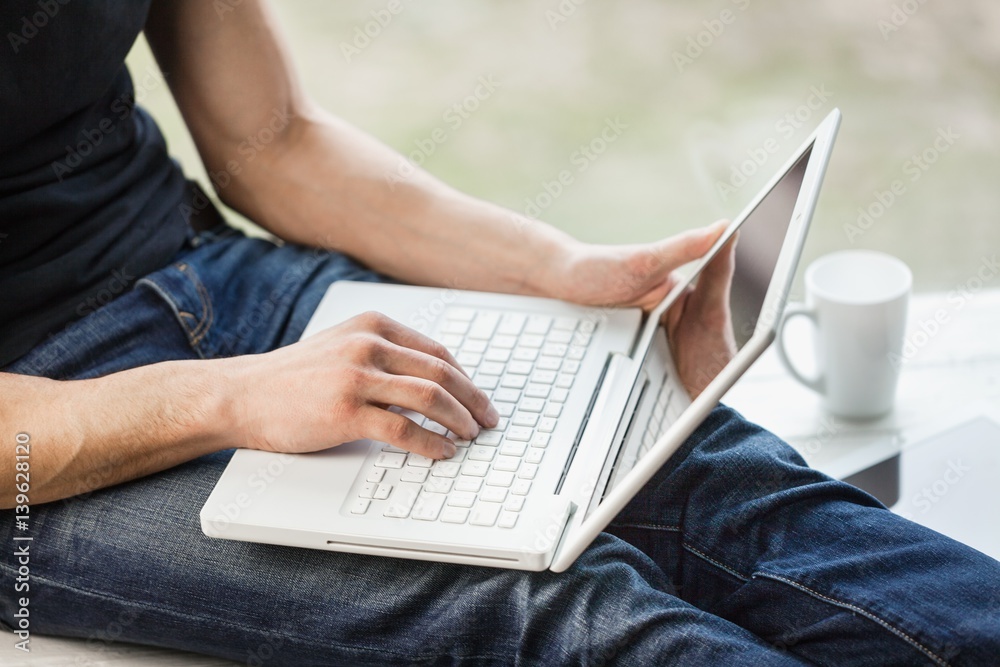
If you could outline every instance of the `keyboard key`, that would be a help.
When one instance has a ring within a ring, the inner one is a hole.
[[[518,478],[521,479],[533,480],[536,475],[538,470],[538,466],[533,464],[524,464],[521,469],[517,474]]]
[[[578,329],[582,332],[589,333],[595,332],[596,327],[596,322],[593,320],[584,320],[580,322]]]
[[[367,499],[373,498],[376,489],[378,485],[377,483],[369,482],[364,483],[359,490],[359,497]]]
[[[504,505],[504,509],[513,512],[520,512],[523,508],[525,500],[524,496],[510,495]]]
[[[500,377],[495,375],[487,375],[480,373],[476,373],[473,381],[476,387],[485,390],[492,390],[496,388],[500,380]]]
[[[497,458],[493,465],[493,470],[498,471],[505,471],[512,472],[517,470],[520,464],[520,459],[517,457],[500,455]]]
[[[434,477],[438,477],[453,478],[457,476],[461,468],[462,464],[448,461],[442,461],[438,460],[434,465],[430,474]]]
[[[546,356],[562,358],[566,356],[568,349],[567,345],[563,344],[549,343],[542,348],[542,355]]]
[[[524,479],[520,479],[513,483],[511,490],[512,495],[525,496],[530,492],[532,482]]]
[[[526,375],[506,375],[501,382],[501,386],[507,388],[523,389],[528,379]]]
[[[458,334],[465,335],[469,329],[469,322],[458,320],[447,320],[442,327],[441,332],[444,334]]]
[[[430,468],[434,462],[434,459],[421,455],[413,453],[410,453],[408,459],[408,465],[413,467],[422,468]]]
[[[450,492],[452,487],[453,481],[448,478],[441,478],[431,477],[423,487],[425,492],[431,493],[446,494]]]
[[[551,371],[559,371],[563,363],[558,357],[546,356],[541,356],[536,362],[535,366],[538,370]]]
[[[366,482],[372,482],[376,483],[381,482],[383,478],[385,473],[385,469],[380,468],[378,469],[374,469],[369,471],[366,477]]]
[[[562,408],[562,404],[556,403],[547,404],[543,413],[545,417],[557,418],[560,416]]]
[[[492,347],[485,352],[484,358],[486,361],[506,363],[510,358],[510,349],[504,349]]]
[[[521,441],[525,442],[529,441],[533,433],[533,429],[526,427],[513,426],[507,431],[506,436],[507,440],[516,441]]]
[[[389,484],[379,483],[376,488],[373,495],[374,499],[383,500],[389,497],[391,491],[393,487]]]
[[[416,468],[408,467],[403,469],[403,471],[400,476],[400,480],[404,482],[408,482],[423,483],[428,477],[429,470],[425,468]]]
[[[459,492],[478,493],[481,487],[484,479],[475,477],[460,476],[455,484],[455,490]]]
[[[484,354],[489,344],[486,341],[476,340],[467,340],[461,347],[461,352],[477,354]]]
[[[527,443],[524,442],[510,441],[509,440],[504,442],[499,451],[501,455],[519,457],[524,455],[524,453],[527,448]]]
[[[416,520],[433,521],[437,519],[445,500],[445,496],[437,494],[421,494],[418,498],[412,510],[411,517]]]
[[[537,413],[523,412],[517,412],[512,418],[511,423],[517,426],[521,426],[534,427],[537,423],[539,416]]]
[[[480,497],[481,501],[503,503],[506,499],[508,493],[507,488],[487,486],[483,491]]]
[[[502,317],[496,332],[502,335],[511,335],[516,336],[520,334],[524,326],[526,319],[525,315],[518,313],[507,313]]]
[[[385,510],[384,515],[390,517],[405,518],[409,513],[418,496],[421,487],[416,484],[405,484],[401,483],[396,488]]]
[[[470,440],[466,440],[459,437],[450,431],[448,437],[453,440],[453,441],[456,446],[456,457],[462,449],[470,446],[471,442]]]
[[[492,471],[486,479],[486,485],[491,486],[510,487],[514,480],[514,473],[505,471]]]
[[[479,461],[488,462],[492,461],[496,453],[496,448],[480,445],[476,445],[471,447],[467,458],[471,461]]]
[[[395,469],[402,468],[406,460],[407,456],[406,454],[393,452],[381,452],[374,463],[374,466],[382,468],[391,468]]]
[[[544,433],[551,433],[555,428],[557,424],[557,419],[545,417],[540,419],[538,425],[538,431]]]
[[[543,334],[547,333],[552,323],[552,318],[545,315],[534,315],[528,318],[524,330],[526,334]]]
[[[536,349],[541,348],[545,341],[544,337],[540,335],[524,334],[518,340],[519,347]]]
[[[481,373],[492,375],[503,375],[506,369],[505,363],[497,362],[485,362],[479,365],[478,370]]]
[[[461,352],[457,355],[456,359],[463,368],[464,370],[469,371],[475,370],[480,364],[482,360],[482,355],[480,354],[468,352]]]
[[[506,369],[508,373],[518,375],[528,375],[532,372],[533,365],[530,361],[512,361],[507,365]]]
[[[518,514],[510,511],[502,511],[499,515],[498,526],[502,528],[513,528],[516,524],[518,518]]]
[[[557,374],[553,371],[536,371],[532,376],[531,380],[533,383],[544,384],[551,384],[556,381]]]
[[[524,398],[519,405],[519,410],[525,412],[537,413],[542,412],[545,402],[543,399],[533,398]]]
[[[572,385],[574,380],[574,376],[569,374],[559,374],[555,381],[556,387],[569,389]]]
[[[468,508],[472,507],[475,502],[476,497],[476,493],[462,492],[456,491],[447,497],[447,504],[451,506]]]
[[[422,424],[424,428],[434,433],[441,435],[446,435],[448,428],[435,421],[429,418]]]
[[[484,431],[481,431],[474,441],[477,445],[490,446],[496,447],[500,443],[502,436],[502,432],[497,430],[488,430]]]
[[[563,361],[561,371],[564,373],[573,375],[579,371],[580,361],[568,359]]]
[[[568,350],[567,355],[569,359],[578,360],[583,359],[587,348],[581,346],[575,345],[571,345]]]
[[[536,448],[544,448],[548,446],[550,439],[550,435],[542,433],[536,433],[531,439],[529,443],[531,447]]]
[[[560,388],[553,388],[549,396],[549,400],[553,402],[560,403],[564,403],[567,399],[569,391],[568,389]]]
[[[578,332],[578,333],[573,334],[572,341],[572,345],[586,347],[590,343],[592,339],[592,335],[589,333]]]
[[[517,403],[511,402],[493,401],[493,405],[501,417],[510,417],[514,412]]]
[[[378,444],[382,444],[381,451],[393,452],[400,453],[407,453],[407,450],[384,443],[380,443],[379,441],[373,441],[373,445],[377,446]],[[420,424],[423,420],[422,416],[416,423]]]
[[[527,464],[536,464],[540,463],[543,457],[544,453],[544,449],[537,448],[531,447],[523,458]]]
[[[440,337],[440,342],[447,347],[454,348],[461,346],[464,338],[461,334],[445,334]]]
[[[547,340],[549,343],[568,344],[574,339],[574,333],[567,331],[553,331],[547,336]]]
[[[476,505],[471,514],[469,521],[470,525],[485,526],[493,526],[496,522],[498,516],[501,509],[502,505],[498,503],[493,503],[481,502]]]
[[[468,517],[469,513],[468,509],[456,507],[445,507],[441,513],[440,520],[445,523],[460,524],[464,523]]]
[[[453,462],[460,463],[465,460],[467,450],[463,448],[456,447],[456,453],[451,457],[446,460]]]
[[[534,362],[538,356],[538,350],[536,349],[525,347],[520,347],[513,351],[513,359],[521,361],[527,361]]]
[[[493,400],[495,401],[516,403],[520,397],[521,392],[518,390],[510,388],[500,388],[493,392]]]
[[[510,350],[514,348],[518,340],[515,336],[503,335],[496,335],[491,341],[491,347]]]
[[[527,385],[524,391],[526,396],[537,398],[544,398],[548,397],[550,391],[550,387],[546,385],[533,383]]]
[[[476,461],[467,461],[462,467],[461,471],[463,475],[479,477],[484,477],[489,471],[490,467],[487,463]]]
[[[576,329],[578,322],[575,318],[569,317],[557,317],[553,324],[553,329],[572,331]]]
[[[363,498],[358,498],[353,501],[351,505],[350,512],[354,514],[364,514],[368,509],[370,505],[370,500]]]
[[[498,323],[500,319],[500,314],[495,312],[480,312],[473,322],[471,327],[468,329],[467,338],[472,339],[489,340],[493,335]]]

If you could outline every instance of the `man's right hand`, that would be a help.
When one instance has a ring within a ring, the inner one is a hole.
[[[475,438],[481,427],[494,427],[499,419],[486,394],[476,387],[443,345],[381,314],[370,311],[292,345],[268,353],[227,359],[225,374],[235,392],[232,416],[247,448],[294,453],[315,451],[362,438],[377,440],[432,458],[448,458],[456,452],[452,440],[422,427],[387,407],[396,406],[423,414],[465,439]]]

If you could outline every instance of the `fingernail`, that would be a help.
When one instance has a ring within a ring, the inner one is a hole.
[[[499,420],[499,415],[497,411],[493,405],[489,404],[485,415],[486,421],[488,426],[493,426],[497,424]]]
[[[454,456],[457,450],[455,445],[450,441],[446,441],[442,446],[442,454],[444,458],[450,458]]]
[[[469,431],[470,435],[468,439],[473,440],[479,435],[480,431],[479,425],[477,423],[473,422]]]

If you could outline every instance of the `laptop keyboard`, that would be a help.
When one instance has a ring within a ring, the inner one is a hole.
[[[365,471],[357,495],[347,503],[353,515],[376,515],[411,520],[514,528],[528,496],[597,324],[591,320],[455,307],[446,310],[436,338],[450,350],[478,387],[489,395],[501,418],[495,429],[484,429],[473,441],[463,440],[432,420],[414,412],[392,408],[428,429],[453,439],[457,446],[454,458],[435,460],[382,443],[374,443],[381,449]]]
[[[650,451],[655,444],[674,422],[683,410],[685,402],[679,394],[681,390],[676,383],[672,381],[669,372],[663,376],[654,407],[638,450],[637,458],[640,458]]]

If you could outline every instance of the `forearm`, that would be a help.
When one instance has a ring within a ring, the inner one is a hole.
[[[264,150],[222,193],[227,202],[284,239],[342,251],[393,277],[419,284],[552,296],[553,273],[564,269],[575,240],[548,225],[518,215],[506,209],[457,192],[363,132],[322,112],[315,112],[309,117],[295,119],[297,126],[283,137],[284,146]]]
[[[228,441],[226,397],[220,391],[213,362],[186,361],[161,363],[118,373],[94,380],[62,381],[0,373],[0,394],[4,396],[0,412],[1,457],[0,507],[6,509],[15,506],[15,448],[19,433],[27,434],[30,444],[30,503],[37,504],[65,498],[157,472],[202,455],[234,445]]]

